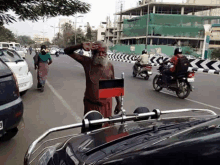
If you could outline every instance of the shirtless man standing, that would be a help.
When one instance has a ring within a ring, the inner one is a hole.
[[[102,42],[100,41],[96,41],[98,42],[92,43],[88,42],[65,48],[64,51],[65,53],[74,59],[78,62],[81,63],[84,68],[85,73],[86,77],[86,88],[84,98],[84,115],[88,112],[92,110],[96,110],[100,112],[105,118],[112,116],[112,98],[99,98],[99,80],[104,80],[115,79],[114,74],[114,70],[113,65],[108,61],[107,52],[106,54],[107,49],[106,45]],[[92,51],[92,57],[83,56],[73,52],[79,49],[83,49],[86,51]],[[121,102],[119,97],[115,97],[117,104],[113,113],[118,114],[121,109]]]

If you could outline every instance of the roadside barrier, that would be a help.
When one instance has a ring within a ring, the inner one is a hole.
[[[189,59],[190,63],[189,71],[193,71],[202,73],[215,74],[219,75],[220,73],[220,61],[205,60],[197,59]],[[118,53],[115,54],[111,53],[112,54],[108,54],[108,56],[109,60],[116,61],[131,63],[135,63],[136,61],[136,56],[134,55],[130,55]],[[153,57],[149,59],[151,64],[154,66],[159,66],[159,65],[161,62],[169,60],[170,58],[157,57]]]

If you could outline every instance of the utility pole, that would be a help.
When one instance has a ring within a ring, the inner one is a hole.
[[[148,12],[147,25],[146,38],[146,44],[145,49],[147,49],[148,39],[148,33],[149,19],[149,2],[148,5]]]
[[[123,4],[121,2],[121,8],[120,13],[121,11],[120,18],[119,31],[119,35],[118,42],[120,45],[121,41],[120,43],[121,33],[121,26],[122,18],[122,14]]]

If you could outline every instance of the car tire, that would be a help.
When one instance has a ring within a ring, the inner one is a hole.
[[[9,130],[7,130],[5,134],[1,137],[0,136],[0,141],[5,142],[3,141],[8,141],[14,137],[17,133],[18,132],[18,128],[16,127],[14,128],[13,128]]]
[[[20,92],[20,96],[21,96],[25,95],[28,90],[27,90]]]

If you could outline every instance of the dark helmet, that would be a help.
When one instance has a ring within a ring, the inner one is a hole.
[[[147,50],[146,49],[142,51],[142,54],[147,54]]]
[[[176,48],[174,52],[174,55],[181,54],[182,54],[182,48]]]

